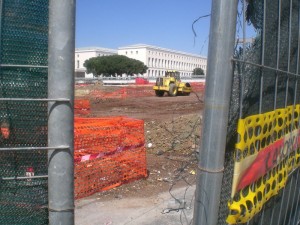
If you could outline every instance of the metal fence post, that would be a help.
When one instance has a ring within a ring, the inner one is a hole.
[[[74,225],[74,175],[73,152],[74,146],[73,142],[74,136],[74,113],[73,109],[74,93],[74,62],[75,40],[75,0],[50,0],[49,7],[49,41],[48,62],[49,66],[48,87],[48,98],[53,99],[61,98],[69,100],[62,102],[50,102],[48,105],[49,116],[48,121],[48,144],[50,147],[67,146],[66,149],[58,149],[49,151],[48,158],[49,188],[49,225]]]
[[[230,97],[232,84],[233,68],[231,59],[234,52],[237,10],[238,0],[225,1],[213,0],[212,4],[210,30],[210,36],[208,56],[208,61],[205,98],[204,120],[202,134],[202,140],[198,168],[196,194],[194,212],[194,225],[204,225],[208,224],[212,225],[217,224],[220,196],[224,165],[224,159]]]

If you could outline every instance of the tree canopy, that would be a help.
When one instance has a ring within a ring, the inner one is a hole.
[[[105,76],[107,76],[115,74],[120,74],[118,75],[125,73],[129,75],[137,74],[140,73],[144,73],[147,71],[148,67],[142,62],[138,60],[132,59],[122,55],[112,55],[108,56],[94,57],[85,61],[84,65],[87,69],[87,73],[93,73],[95,77],[101,74]]]
[[[193,75],[204,75],[204,70],[201,68],[195,68],[193,71]]]

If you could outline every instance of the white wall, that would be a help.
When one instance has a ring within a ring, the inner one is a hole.
[[[146,77],[155,77],[164,75],[166,70],[178,70],[183,77],[191,76],[194,69],[197,68],[202,68],[205,73],[206,69],[207,61],[206,57],[198,55],[167,49],[162,48],[154,46],[147,45],[141,44],[135,45],[122,47],[118,49],[118,54],[122,55],[142,61],[148,68],[146,75]]]
[[[123,55],[128,57],[134,59],[138,60],[142,62],[146,65],[147,65],[146,56],[146,49],[144,48],[145,49],[139,48],[134,48],[130,49],[122,49],[118,50],[118,55]]]
[[[92,48],[81,48],[75,49],[75,63],[74,68],[75,66],[75,71],[86,71],[86,69],[83,65],[85,61],[91,58],[100,56],[104,56],[113,55],[117,54],[117,51],[112,49],[99,48],[95,48],[91,47]],[[88,78],[94,77],[93,76],[93,74],[89,74],[85,73],[85,77]]]
[[[96,57],[97,56],[95,51],[86,51],[82,52],[75,52],[75,70],[78,69],[85,69],[85,67],[83,65],[85,61],[93,57]]]

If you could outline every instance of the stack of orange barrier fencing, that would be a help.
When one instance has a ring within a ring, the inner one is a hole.
[[[87,99],[75,99],[74,104],[74,114],[77,115],[86,115],[90,113],[90,101]]]
[[[74,147],[75,169],[75,199],[89,196],[97,192],[110,189],[119,185],[143,178],[147,176],[146,157],[144,131],[144,121],[121,116],[119,117],[95,118],[75,118],[75,143]]]

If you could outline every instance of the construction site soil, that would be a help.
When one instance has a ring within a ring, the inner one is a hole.
[[[151,85],[126,87],[118,86],[104,86],[100,84],[93,85],[76,86],[75,93],[76,99],[89,99],[91,106],[90,113],[84,116],[85,117],[127,116],[133,118],[144,120],[145,143],[146,149],[148,177],[144,179],[139,180],[114,188],[110,190],[97,193],[89,197],[97,200],[104,201],[114,199],[136,197],[149,197],[169,190],[170,194],[176,188],[195,184],[197,163],[197,154],[201,131],[203,103],[203,86],[197,86],[189,96],[182,96],[170,97],[166,95],[162,97],[156,97]],[[113,97],[109,93],[120,93]]]

